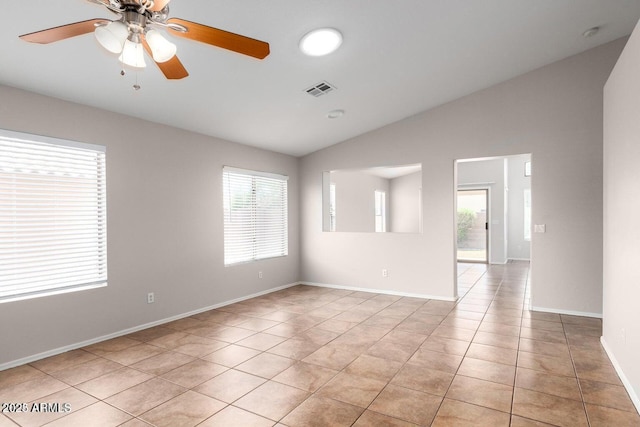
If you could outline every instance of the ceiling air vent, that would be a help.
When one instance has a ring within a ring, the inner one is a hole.
[[[336,89],[336,87],[325,81],[323,81],[305,90],[307,93],[315,97],[318,97]]]

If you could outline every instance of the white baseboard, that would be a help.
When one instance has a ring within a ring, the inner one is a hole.
[[[296,282],[256,293],[202,308],[141,325],[129,328],[116,332],[76,343],[54,349],[8,362],[0,364],[0,371],[8,369],[38,360],[56,355],[87,346],[93,344],[133,333],[141,330],[171,322],[177,320],[214,309],[271,293],[301,284]]]
[[[530,310],[535,311],[552,313],[569,315],[585,317],[600,318],[601,320],[603,316],[602,313],[597,313],[583,312],[568,310],[564,310],[552,308],[538,307],[534,306],[530,306]]]
[[[528,258],[508,258],[508,261],[525,261],[530,262],[530,259]]]
[[[623,371],[620,365],[614,355],[612,351],[606,342],[603,335],[600,340],[603,347],[609,358],[632,401],[638,412],[640,412],[640,399],[638,395],[634,389],[631,383],[626,376]]]
[[[455,302],[457,299],[453,297],[448,297],[428,295],[424,294],[410,293],[386,290],[348,286],[341,285],[337,285],[305,281],[301,281],[300,284],[305,285],[328,288],[367,292],[381,294],[417,298],[438,300]]]

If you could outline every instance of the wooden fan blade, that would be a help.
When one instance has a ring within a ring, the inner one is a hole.
[[[78,22],[60,26],[23,35],[19,36],[19,38],[32,43],[46,44],[77,36],[93,32],[98,24],[102,23],[106,24],[112,21],[101,19],[91,19],[84,21]]]
[[[181,79],[187,77],[189,74],[181,62],[175,54],[171,59],[165,62],[160,63],[154,61],[158,67],[160,69],[167,79]],[[142,42],[145,50],[150,57],[152,57],[152,52],[149,45],[143,37]]]
[[[163,9],[170,1],[171,0],[154,0],[154,6],[148,10],[152,11],[159,11]]]
[[[177,24],[186,27],[188,32],[181,32],[168,27],[169,32],[173,35],[186,38],[215,46],[260,59],[264,59],[270,53],[269,44],[265,42],[233,33],[178,18],[170,18],[166,23],[173,24]]]

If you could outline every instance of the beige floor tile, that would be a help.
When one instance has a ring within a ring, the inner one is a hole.
[[[0,389],[0,402],[17,403],[21,403],[30,402],[43,397],[47,396],[65,389],[70,386],[50,376],[45,376],[38,376],[31,380],[14,384]]]
[[[386,381],[363,377],[342,372],[337,375],[316,392],[317,396],[325,397],[337,400],[364,408],[368,406],[386,385]]]
[[[194,357],[179,353],[168,351],[143,360],[132,365],[129,365],[133,368],[158,376],[168,372],[178,367],[188,363],[194,361]]]
[[[451,339],[443,337],[434,336],[428,337],[422,345],[421,348],[433,351],[463,356],[466,352],[469,346],[469,342]]]
[[[227,403],[231,403],[251,391],[265,382],[265,379],[252,375],[231,369],[194,388],[193,390]]]
[[[345,370],[345,372],[354,375],[386,381],[391,380],[400,369],[402,367],[402,363],[381,358],[365,354],[361,355],[348,366]]]
[[[0,413],[0,427],[17,427],[18,425],[12,421],[11,420],[11,419]]]
[[[251,348],[256,350],[263,351],[267,350],[285,341],[285,338],[265,333],[258,333],[247,338],[240,340],[235,344]]]
[[[516,365],[517,357],[518,352],[516,350],[476,343],[472,343],[469,348],[465,356],[477,359],[484,360],[509,365]]]
[[[203,360],[198,359],[194,361],[181,366],[162,375],[162,378],[186,388],[192,388],[207,381],[216,376],[230,369],[227,367]]]
[[[340,336],[338,333],[330,331],[320,329],[316,328],[309,328],[293,336],[294,339],[297,339],[309,341],[319,346],[322,346],[330,342]]]
[[[315,392],[337,374],[339,371],[316,365],[309,364],[304,362],[298,362],[273,378],[274,381],[278,382],[310,392]]]
[[[260,332],[277,325],[281,323],[281,322],[270,320],[258,318],[250,318],[236,325],[237,327],[257,332]]]
[[[615,370],[611,364],[602,364],[594,362],[575,361],[575,368],[579,379],[584,379],[608,383],[615,385],[622,385],[622,384]]]
[[[158,326],[146,329],[145,329],[126,335],[126,337],[131,339],[136,340],[143,342],[148,342],[161,337],[174,333],[174,330],[161,326]]]
[[[301,360],[320,348],[322,346],[307,339],[299,339],[295,337],[283,342],[269,349],[268,352],[274,354],[297,360]]]
[[[512,415],[511,420],[511,427],[553,427],[553,425],[534,420],[528,419],[520,416]]]
[[[340,347],[332,346],[324,346],[317,350],[313,353],[303,359],[302,361],[309,363],[318,365],[337,370],[341,370],[358,357],[358,352]]]
[[[388,385],[371,404],[368,409],[378,413],[420,425],[430,425],[442,401],[442,398],[429,394],[392,385]]]
[[[106,374],[83,383],[77,384],[77,388],[99,399],[104,399],[143,382],[154,377],[149,374],[126,367]]]
[[[519,346],[519,338],[514,336],[501,335],[485,332],[478,331],[473,338],[473,343],[481,344],[499,347],[508,349],[517,350]]]
[[[419,364],[406,363],[391,382],[392,384],[419,391],[433,394],[439,396],[444,396],[452,381],[454,376],[453,374],[427,368]]]
[[[40,426],[52,422],[57,419],[81,410],[81,409],[97,402],[95,398],[74,388],[71,387],[44,397],[40,398],[33,402],[29,402],[28,408],[28,412],[6,414],[15,422],[22,427],[31,427]],[[45,403],[60,404],[50,412],[48,410],[42,411],[36,410],[45,408],[40,408],[39,403]],[[63,405],[68,404],[68,408]]]
[[[510,418],[509,414],[484,407],[478,406],[463,402],[447,399],[445,399],[436,416],[432,425],[434,427],[464,427],[468,426],[481,427],[508,427],[510,423]]]
[[[561,344],[563,344],[567,342],[566,336],[562,330],[558,331],[550,331],[542,329],[535,329],[526,327],[523,325],[520,331],[520,337],[536,340]]]
[[[473,339],[476,332],[475,330],[459,328],[443,324],[434,329],[431,335],[454,339],[469,342]]]
[[[534,353],[553,357],[568,358],[569,356],[569,346],[565,343],[552,343],[526,338],[520,338],[519,351]]]
[[[152,425],[138,418],[134,418],[124,423],[117,427],[153,427]]]
[[[591,404],[587,404],[586,409],[591,427],[609,427],[613,426],[618,427],[636,427],[640,425],[640,417],[637,412],[629,412],[616,409]]]
[[[47,425],[47,427],[85,427],[89,426],[96,427],[113,427],[118,426],[132,418],[130,415],[103,402],[98,402],[71,414],[61,418]]]
[[[139,384],[121,392],[104,400],[107,403],[135,416],[137,416],[185,392],[186,389],[168,381],[158,378],[154,378],[146,382]]]
[[[586,415],[582,402],[519,388],[515,388],[514,395],[513,410],[513,414],[563,427],[573,427],[588,426]]]
[[[268,381],[235,402],[234,406],[247,410],[259,415],[275,421],[279,420],[290,412],[307,398],[310,394],[302,390],[272,381]]]
[[[570,358],[561,357],[555,357],[532,353],[524,352],[519,352],[518,357],[517,366],[556,375],[569,376],[575,376],[575,371]]]
[[[505,412],[510,413],[513,394],[513,387],[506,385],[468,377],[457,375],[454,379],[446,394],[446,399],[452,399]]]
[[[229,345],[206,356],[202,359],[218,364],[229,367],[233,367],[242,363],[256,356],[261,353],[260,351],[237,345]]]
[[[456,374],[499,383],[512,386],[514,384],[516,367],[488,361],[465,357],[462,362],[458,371]]]
[[[524,368],[518,367],[516,374],[516,386],[520,388],[536,391],[549,394],[574,400],[581,401],[580,389],[577,381],[575,377],[559,376]]]
[[[637,412],[628,394],[623,386],[614,385],[590,380],[580,379],[579,381],[583,396],[585,402],[600,406],[613,408],[630,412]]]
[[[353,425],[353,427],[370,427],[375,426],[398,427],[417,427],[417,424],[412,423],[375,412],[368,410],[366,410],[358,419]]]
[[[529,318],[525,318],[523,321],[522,326],[527,328],[544,330],[558,332],[564,332],[563,324],[558,322],[552,322],[548,321]]]
[[[362,408],[331,399],[318,396],[313,396],[306,400],[285,417],[282,421],[283,424],[292,427],[319,427],[332,426],[337,427],[346,426],[351,426],[364,410]]]
[[[483,321],[477,331],[493,333],[499,335],[516,336],[516,337],[520,336],[520,326],[508,324],[488,322],[489,321]]]
[[[35,379],[44,377],[45,374],[29,365],[23,365],[2,371],[0,371],[0,390],[20,383]]]
[[[83,349],[92,353],[100,355],[111,352],[120,351],[133,346],[138,345],[142,342],[125,337],[119,337],[112,339],[103,341],[83,348]]]
[[[226,404],[220,401],[193,391],[188,391],[160,405],[141,415],[140,418],[157,427],[193,427],[227,406]]]
[[[39,360],[31,363],[31,366],[39,370],[50,374],[53,372],[73,367],[97,358],[96,355],[81,349],[77,349],[54,356]]]
[[[117,370],[123,368],[124,366],[116,362],[99,357],[98,357],[90,361],[76,366],[75,366],[53,372],[51,375],[56,378],[70,385],[75,385]]]
[[[410,363],[420,365],[424,367],[454,374],[456,373],[464,357],[451,354],[436,352],[428,350],[421,346],[413,355],[409,360]]]
[[[122,350],[109,352],[105,352],[100,356],[124,365],[131,365],[137,362],[159,354],[165,351],[165,350],[159,347],[144,343],[140,343],[140,344],[128,347]]]
[[[235,367],[235,369],[268,379],[272,378],[295,363],[297,361],[281,356],[268,353],[262,353]]]
[[[385,341],[381,340],[369,348],[365,354],[393,361],[404,363],[413,355],[417,348],[417,345],[403,345],[389,340]]]
[[[250,412],[233,406],[228,406],[198,425],[198,427],[270,427],[274,425],[273,421]]]

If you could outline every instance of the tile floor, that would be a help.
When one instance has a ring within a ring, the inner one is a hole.
[[[599,342],[601,320],[522,310],[527,300],[528,263],[513,263],[503,266],[459,264],[460,301],[456,303],[302,286],[298,286],[0,372],[0,402],[30,402],[69,403],[72,412],[0,413],[0,426],[196,426],[490,426],[640,426],[640,418]]]

